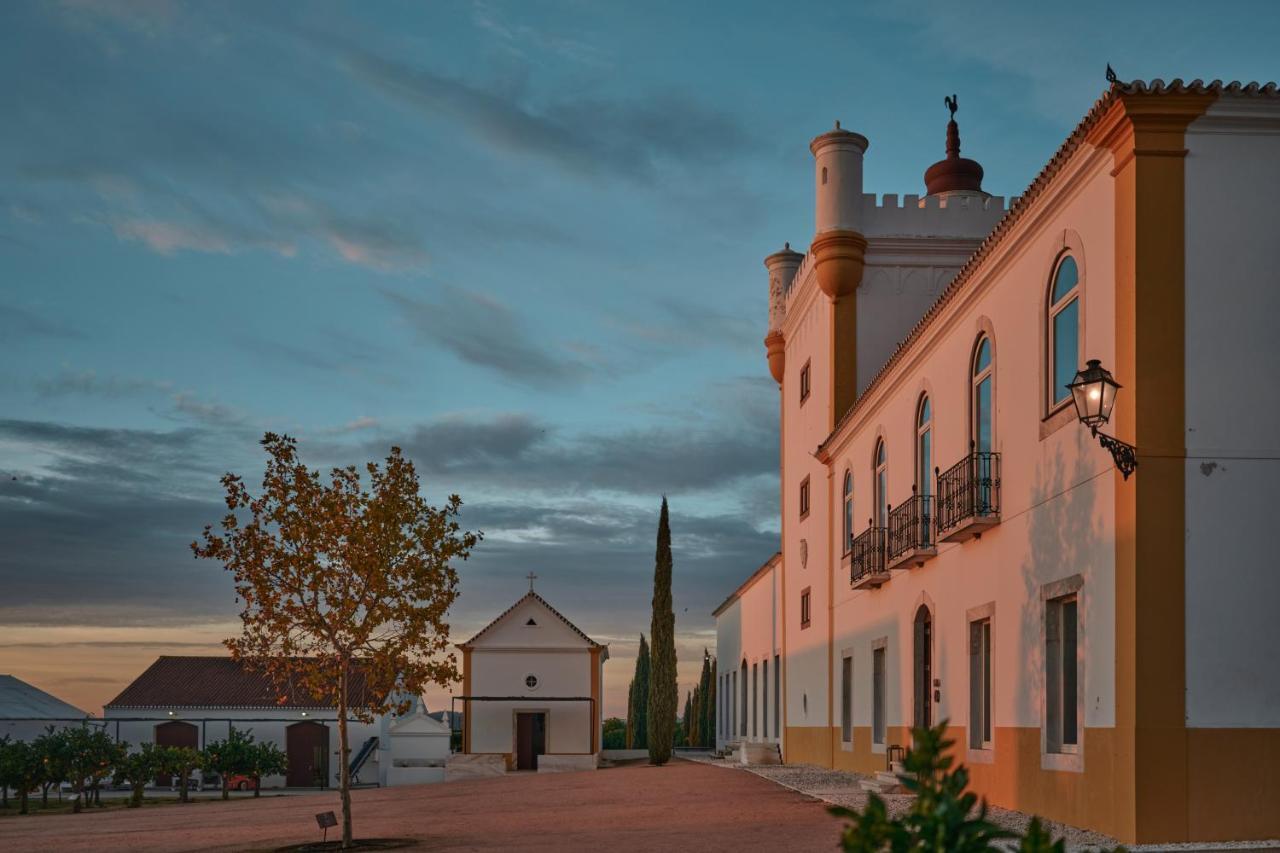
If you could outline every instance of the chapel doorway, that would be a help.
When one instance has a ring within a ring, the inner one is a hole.
[[[914,621],[914,727],[919,728],[929,728],[932,724],[932,619],[928,606],[922,605],[917,610]]]
[[[516,712],[516,744],[517,770],[536,770],[538,756],[546,752],[546,712]]]
[[[286,749],[288,764],[285,783],[289,787],[327,787],[329,775],[329,728],[312,720],[289,725],[286,729]]]
[[[168,747],[184,747],[194,750],[199,749],[199,729],[194,724],[180,721],[169,721],[155,726],[154,742],[157,746]],[[162,774],[157,777],[156,786],[168,787],[173,784],[174,776],[170,774]]]

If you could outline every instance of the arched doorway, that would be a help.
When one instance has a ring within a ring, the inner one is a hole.
[[[286,728],[286,749],[288,764],[286,783],[288,787],[326,787],[329,776],[328,760],[329,756],[329,730],[327,726],[313,721],[294,723]]]
[[[155,728],[154,741],[157,746],[170,747],[186,747],[194,750],[199,748],[199,728],[193,724],[181,721],[169,721],[159,724]],[[170,787],[173,783],[173,776],[166,774],[157,776],[156,786]]]
[[[932,618],[928,607],[922,604],[916,612],[914,622],[914,727],[925,728],[932,726]]]

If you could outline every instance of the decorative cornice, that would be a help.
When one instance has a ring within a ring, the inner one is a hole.
[[[1013,227],[1022,219],[1082,145],[1089,143],[1096,128],[1103,127],[1095,137],[1101,140],[1110,140],[1126,132],[1112,111],[1118,100],[1135,101],[1131,96],[1144,96],[1158,100],[1176,98],[1167,109],[1156,105],[1146,109],[1146,114],[1153,117],[1163,113],[1181,113],[1185,108],[1184,95],[1238,95],[1273,98],[1280,97],[1277,84],[1204,82],[1199,79],[1186,84],[1179,78],[1167,84],[1157,79],[1150,82],[1137,81],[1127,84],[1113,83],[1094,104],[1020,197],[1011,204],[1008,210],[939,297],[896,348],[884,365],[878,370],[859,397],[819,446],[819,450],[828,445],[864,406],[864,402],[939,316],[942,311],[959,293],[968,288],[978,271]]]

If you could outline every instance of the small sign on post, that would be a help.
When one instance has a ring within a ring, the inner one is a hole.
[[[323,832],[322,843],[327,842],[327,829],[337,825],[336,815],[332,810],[327,812],[319,813],[315,815],[316,822]]]

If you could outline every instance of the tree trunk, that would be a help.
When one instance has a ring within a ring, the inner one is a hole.
[[[221,775],[221,798],[224,800],[229,800],[229,775],[224,771]]]
[[[352,823],[348,756],[349,752],[348,745],[347,713],[348,703],[348,677],[349,663],[343,659],[340,686],[338,709],[340,776],[340,787],[343,819],[342,834],[342,848],[346,849],[352,847]]]
[[[141,781],[134,781],[129,806],[131,808],[137,808],[141,807],[143,799],[145,782]]]
[[[74,786],[73,813],[80,813],[83,806],[83,798],[84,792],[83,779],[77,778]]]
[[[48,802],[48,796],[47,796],[50,783],[42,783],[41,787],[42,791],[42,808],[47,808]]]
[[[181,774],[179,786],[179,798],[181,803],[189,803],[188,791],[189,775],[186,766],[180,768]]]
[[[261,779],[260,775],[254,775],[254,798],[258,798],[260,795],[260,783]]]
[[[28,806],[28,790],[24,785],[19,793],[20,806],[19,813],[25,815],[29,813]]]

